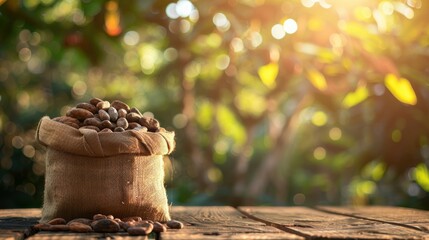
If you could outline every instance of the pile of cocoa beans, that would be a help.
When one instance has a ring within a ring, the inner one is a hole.
[[[160,131],[160,126],[159,121],[154,118],[143,116],[139,110],[134,107],[130,108],[127,104],[119,100],[115,100],[111,102],[97,98],[93,98],[88,102],[83,102],[78,104],[74,107],[67,111],[66,116],[55,117],[53,120],[66,124],[77,129],[81,128],[90,129],[100,132],[122,132],[128,130],[134,130],[154,132]]]
[[[47,223],[40,223],[33,226],[33,229],[37,231],[67,231],[79,233],[99,232],[100,233],[115,233],[124,231],[133,236],[140,235],[147,235],[153,232],[158,233],[167,231],[167,229],[180,229],[185,226],[182,222],[175,220],[171,220],[164,223],[148,220],[144,220],[140,217],[116,218],[112,215],[94,214],[93,219],[85,218],[78,218],[68,221],[62,218],[56,218],[51,220]]]

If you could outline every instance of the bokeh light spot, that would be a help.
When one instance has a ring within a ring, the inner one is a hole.
[[[298,193],[294,195],[293,200],[294,204],[299,205],[301,205],[305,203],[306,197],[303,193]]]
[[[324,126],[327,122],[328,117],[327,116],[323,111],[316,111],[313,115],[311,120],[313,124],[320,127],[320,126]]]
[[[135,46],[139,42],[140,38],[139,34],[135,31],[128,31],[124,36],[124,43],[130,46]]]
[[[184,114],[183,114],[179,113],[181,114],[176,114],[173,118],[173,124],[175,128],[180,129],[184,128],[186,125],[188,121],[188,117]]]
[[[283,24],[284,31],[289,34],[293,34],[294,33],[298,30],[298,26],[296,21],[293,19],[287,19]]]
[[[236,37],[231,40],[231,46],[235,53],[236,52],[240,52],[244,50],[244,45],[242,39]]]
[[[186,0],[179,0],[176,5],[175,8],[177,14],[181,17],[187,17],[191,15],[193,9],[193,5],[190,1]]]
[[[227,31],[230,27],[230,23],[225,14],[221,13],[216,13],[213,18],[213,22],[218,29],[218,30],[223,32]]]
[[[313,157],[317,160],[321,160],[325,159],[326,155],[326,151],[325,148],[321,147],[318,147],[314,149],[313,153]]]
[[[31,58],[32,54],[31,50],[28,48],[23,48],[19,50],[19,56],[20,60],[24,62],[28,62]]]
[[[23,149],[22,148],[23,153],[27,158],[31,158],[34,157],[35,153],[35,148],[31,145],[25,145]]]
[[[171,48],[168,48],[164,51],[163,55],[166,60],[171,62],[172,61],[176,60],[178,56],[178,52],[175,48],[169,47]]]
[[[402,137],[402,131],[398,129],[396,129],[392,131],[391,137],[393,142],[397,143],[401,141]]]
[[[176,3],[171,3],[167,5],[166,10],[166,15],[171,19],[177,19],[179,16],[177,12],[176,11]]]
[[[230,58],[229,56],[225,54],[223,54],[219,55],[216,59],[216,67],[220,70],[224,70],[229,66],[230,62]]]
[[[207,173],[207,176],[210,181],[215,183],[221,181],[223,177],[222,173],[219,168],[213,167],[209,169]]]
[[[337,140],[341,139],[342,135],[342,130],[340,128],[336,127],[332,128],[331,128],[329,132],[329,136],[333,141],[337,141]]]
[[[276,39],[281,39],[285,37],[286,33],[283,27],[283,25],[279,24],[275,24],[271,29],[271,35]]]
[[[14,136],[12,139],[12,146],[18,149],[19,149],[23,148],[24,144],[24,141],[22,137],[18,136]]]
[[[80,81],[77,81],[73,84],[72,91],[75,96],[82,96],[86,93],[87,89],[87,85],[84,81],[78,80]]]

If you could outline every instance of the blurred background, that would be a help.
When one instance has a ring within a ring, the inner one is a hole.
[[[360,205],[381,204],[429,209],[429,31],[427,19],[429,3],[421,0],[194,0],[165,1],[161,0],[130,1],[100,0],[0,0],[0,208],[40,207],[42,203],[45,167],[43,150],[34,140],[36,126],[42,116],[54,117],[64,115],[68,108],[93,97],[111,100],[119,99],[158,119],[164,127],[177,133],[177,149],[170,157],[166,185],[170,202],[174,205],[313,205],[317,204]]]

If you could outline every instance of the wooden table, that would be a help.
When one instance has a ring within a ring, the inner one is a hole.
[[[173,230],[157,235],[153,233],[147,237],[132,237],[123,232],[114,234],[108,233],[92,233],[88,234],[65,232],[50,232],[44,231],[36,232],[30,227],[39,221],[41,214],[41,209],[6,209],[0,210],[0,239],[19,239],[26,238],[35,240],[42,239],[429,239],[429,211],[383,206],[359,207],[317,207],[313,208],[301,207],[240,207],[236,208],[225,206],[219,206],[203,207],[199,206],[187,207],[177,206],[172,208],[171,214],[173,218],[182,221],[186,225],[184,229]]]

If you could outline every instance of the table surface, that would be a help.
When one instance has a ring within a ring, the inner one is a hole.
[[[31,226],[37,223],[41,215],[41,209],[0,209],[0,239],[98,239],[429,239],[429,211],[395,207],[381,206],[357,207],[343,207],[321,206],[312,208],[306,207],[281,207],[247,206],[235,208],[227,206],[173,206],[171,210],[172,218],[181,221],[185,224],[185,228],[179,230],[171,229],[158,235],[154,233],[148,236],[136,237],[128,236],[126,232],[113,233],[85,233],[34,231]]]

